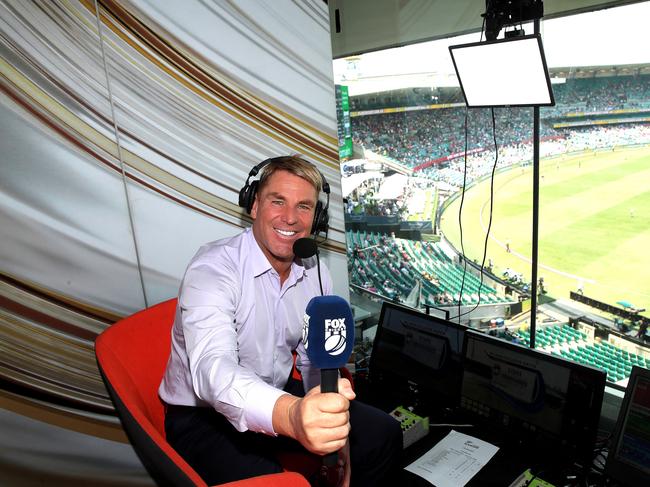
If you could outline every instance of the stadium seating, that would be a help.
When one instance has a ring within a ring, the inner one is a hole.
[[[445,296],[457,303],[462,288],[463,292],[462,305],[472,305],[479,302],[479,289],[481,303],[500,303],[509,301],[506,297],[497,295],[497,291],[485,283],[481,284],[480,278],[471,272],[465,272],[462,266],[452,260],[437,243],[425,242],[416,242],[373,233],[353,231],[349,230],[347,234],[348,250],[352,267],[351,274],[352,283],[369,289],[373,288],[379,294],[390,300],[398,299],[404,302],[416,283],[416,279],[422,282],[422,297],[421,304],[440,305],[453,304],[441,298]],[[360,251],[359,255],[355,255],[355,250]]]
[[[540,327],[536,331],[536,338],[535,347],[570,360],[604,370],[607,374],[607,381],[615,383],[628,378],[633,365],[650,368],[650,358],[645,358],[639,355],[627,352],[605,341],[593,341],[588,339],[587,335],[573,328],[567,324],[553,324]],[[511,333],[511,337],[525,345],[530,346],[530,333],[526,330],[518,330]]]

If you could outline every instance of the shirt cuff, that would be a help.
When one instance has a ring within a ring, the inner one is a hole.
[[[248,430],[278,436],[273,427],[273,411],[275,404],[279,397],[287,393],[263,382],[255,384],[249,391],[246,398],[246,406],[244,414]]]

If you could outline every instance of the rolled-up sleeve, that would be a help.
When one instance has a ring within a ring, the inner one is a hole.
[[[182,327],[193,389],[196,395],[226,417],[238,431],[250,430],[274,435],[272,423],[273,405],[284,392],[266,383],[251,370],[239,365],[236,311],[242,284],[238,282],[238,273],[226,259],[216,263],[197,262],[188,268],[179,297]]]

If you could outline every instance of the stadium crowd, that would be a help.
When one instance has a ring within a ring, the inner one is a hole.
[[[465,110],[460,107],[436,109],[352,117],[352,131],[357,143],[385,151],[396,159],[412,167],[426,160],[438,158],[464,150],[464,126]],[[541,115],[543,121],[541,138],[556,135],[549,122],[568,114],[610,112],[614,110],[650,109],[650,75],[596,78],[575,79],[568,82],[554,85],[555,107],[542,108]],[[531,138],[530,121],[532,117],[532,108],[504,108],[495,110],[497,131],[500,145],[508,145],[512,143],[525,141]],[[471,109],[469,119],[469,149],[493,146],[489,109]]]
[[[499,147],[499,168],[532,160],[532,108],[495,108],[495,136],[493,132],[490,109],[473,109],[468,111],[467,136],[468,164],[465,172],[465,109],[458,107],[357,116],[352,118],[352,130],[355,143],[391,159],[409,168],[419,168],[422,176],[460,188],[466,173],[468,183],[488,173],[494,162],[494,136]],[[603,149],[621,145],[650,143],[650,75],[576,79],[553,87],[557,106],[542,109],[540,132],[541,141],[540,156],[546,157],[589,149]]]

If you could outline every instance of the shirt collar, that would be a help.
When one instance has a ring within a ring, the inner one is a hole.
[[[277,274],[263,252],[255,238],[251,228],[250,227],[245,230],[245,238],[248,243],[249,250],[248,255],[251,261],[254,277],[258,277],[267,272],[271,271]],[[291,272],[287,282],[293,283],[304,276],[306,272],[304,266],[299,263],[301,261],[294,260],[291,265]]]

